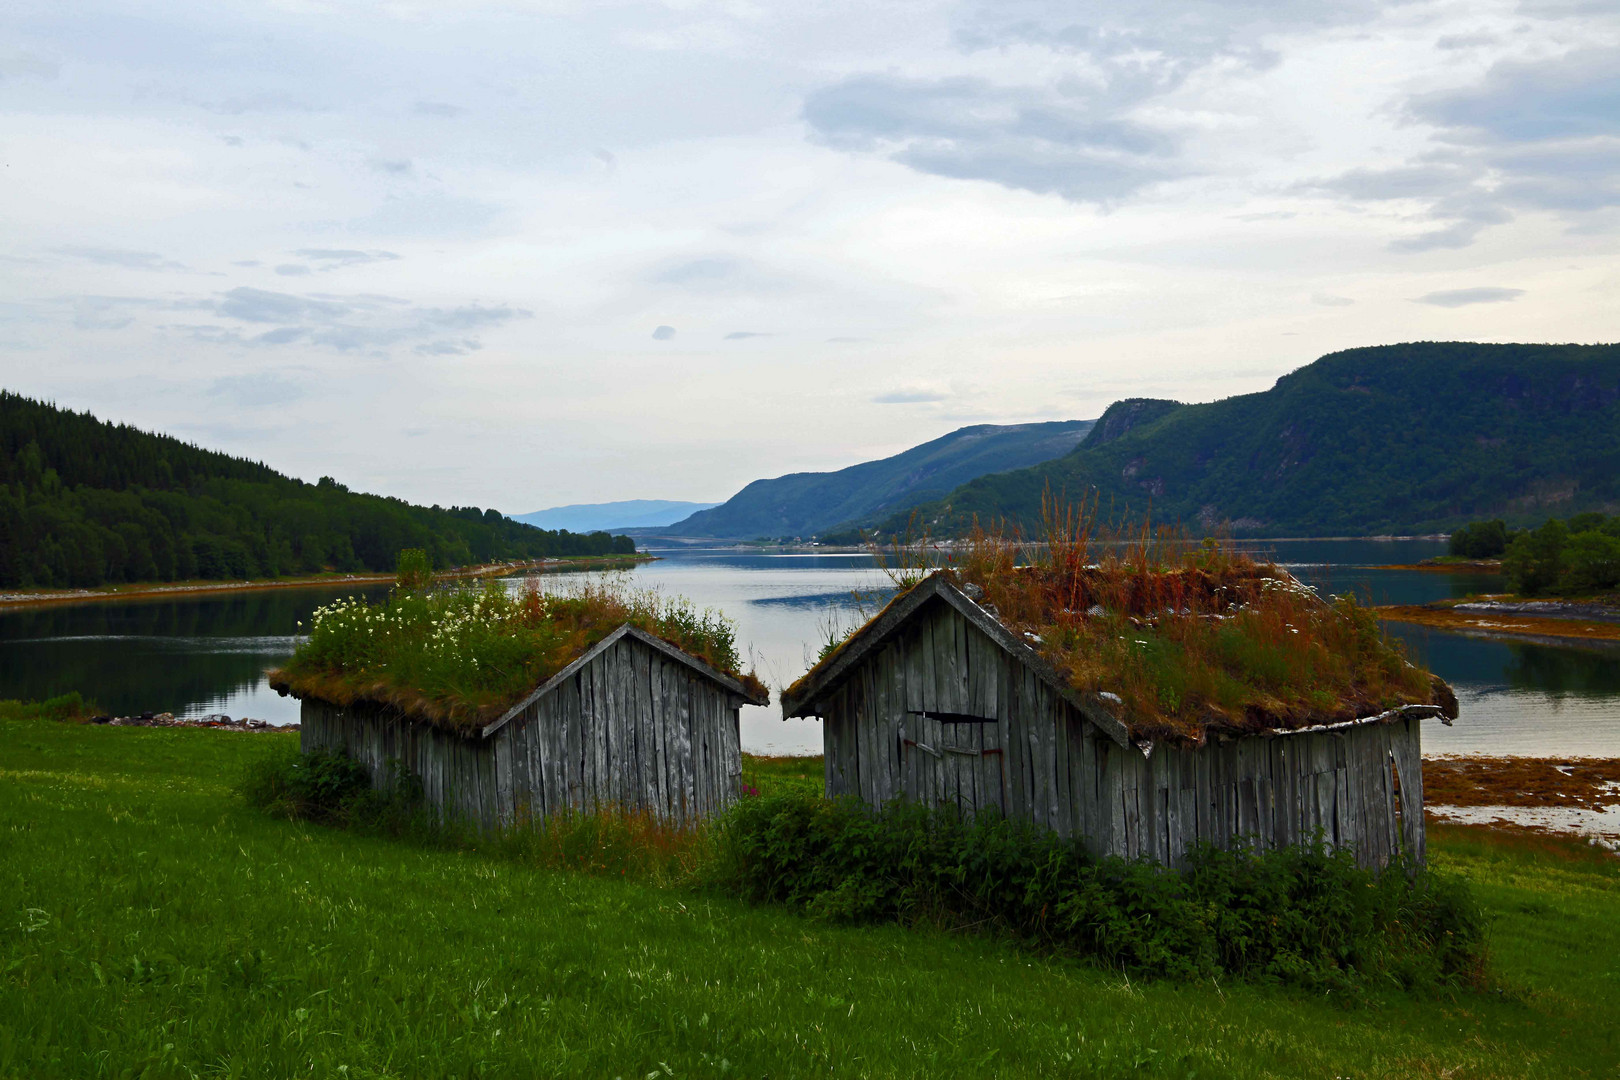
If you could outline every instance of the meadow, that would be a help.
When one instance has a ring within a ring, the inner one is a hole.
[[[83,726],[46,720],[26,706],[0,705],[0,1077],[872,1076],[1551,1077],[1620,1076],[1620,862],[1582,845],[1431,826],[1432,860],[1468,880],[1491,916],[1492,989],[1421,997],[1378,988],[1349,999],[1247,983],[1139,981],[1088,963],[1033,953],[1008,941],[918,927],[833,925],[612,870],[584,873],[538,865],[497,844],[470,850],[365,835],[264,816],[232,793],[254,759],[291,750],[297,736]],[[818,783],[818,760],[749,759],[744,781],[767,792]]]

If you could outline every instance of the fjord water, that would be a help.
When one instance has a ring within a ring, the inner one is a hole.
[[[388,589],[325,586],[222,595],[75,604],[0,612],[0,697],[40,698],[77,689],[117,714],[167,710],[186,717],[219,713],[295,723],[298,704],[267,689],[262,674],[293,651],[298,627],[317,606],[351,593],[379,599]],[[1430,724],[1424,735],[1426,752],[1620,756],[1620,648],[1593,643],[1508,641],[1389,623],[1389,632],[1457,689],[1463,716],[1453,727]],[[633,584],[687,596],[701,606],[717,607],[737,621],[739,648],[774,688],[786,686],[806,670],[831,632],[853,625],[888,599],[891,584],[869,555],[768,553],[722,548],[658,549],[661,558],[627,572]],[[1255,545],[1322,592],[1353,593],[1367,602],[1411,604],[1502,589],[1496,576],[1384,569],[1443,552],[1435,541],[1274,541]],[[760,753],[819,753],[820,725],[814,720],[783,720],[775,706],[742,709],[743,747]],[[570,574],[542,578],[547,587],[564,586]]]

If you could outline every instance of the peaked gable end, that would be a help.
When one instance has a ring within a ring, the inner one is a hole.
[[[1104,704],[1099,696],[1075,691],[1043,657],[952,584],[943,572],[937,572],[897,598],[833,653],[782,694],[783,717],[815,716],[822,701],[897,636],[929,616],[929,609],[939,603],[947,606],[998,649],[1016,660],[1122,747],[1130,745],[1127,728]]]

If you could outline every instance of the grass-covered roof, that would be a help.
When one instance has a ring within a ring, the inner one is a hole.
[[[270,676],[271,686],[282,692],[346,705],[362,701],[391,706],[418,720],[470,735],[491,722],[621,626],[633,625],[740,683],[756,699],[768,693],[753,672],[742,672],[732,624],[716,611],[696,609],[688,600],[597,579],[557,592],[542,592],[535,583],[516,593],[494,580],[476,588],[430,589],[400,588],[378,605],[353,597],[317,609],[294,656]]]
[[[1190,544],[1171,532],[1097,544],[1075,519],[1054,524],[1050,513],[1044,542],[1032,545],[979,531],[937,571],[1019,641],[1033,649],[1061,684],[1103,707],[1125,725],[1131,738],[1202,742],[1210,733],[1242,734],[1341,722],[1376,715],[1404,705],[1434,705],[1455,717],[1456,701],[1447,684],[1407,660],[1398,644],[1385,637],[1373,613],[1349,597],[1322,597],[1276,565],[1257,561],[1220,543]],[[783,702],[797,702],[835,669],[840,653],[885,618],[881,612],[785,692]],[[917,571],[895,574],[903,588],[887,612],[927,577]]]

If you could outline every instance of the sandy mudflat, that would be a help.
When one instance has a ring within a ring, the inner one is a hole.
[[[1437,820],[1456,823],[1501,826],[1539,832],[1583,836],[1612,850],[1620,850],[1620,759],[1570,758],[1482,757],[1425,758],[1424,765],[1424,799],[1427,812]]]

